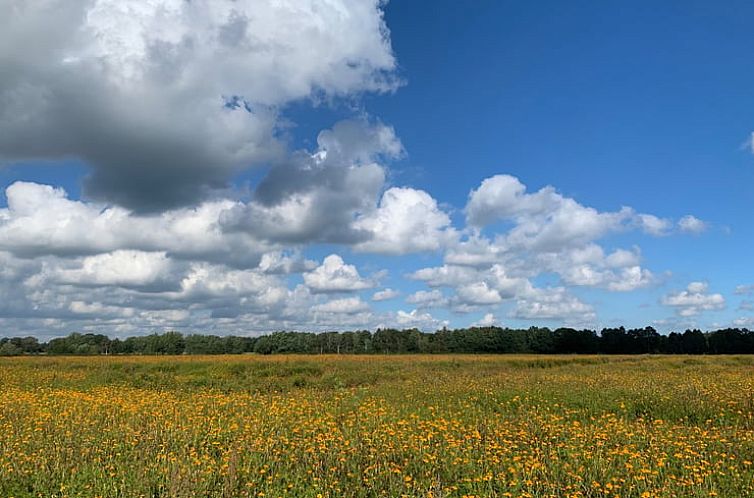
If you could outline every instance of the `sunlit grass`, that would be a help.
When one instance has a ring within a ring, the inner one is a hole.
[[[754,358],[734,357],[430,356],[248,356],[240,357],[161,357],[17,358],[0,360],[0,496],[332,496],[543,496],[646,497],[754,496]]]

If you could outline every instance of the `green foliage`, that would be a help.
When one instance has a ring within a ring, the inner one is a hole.
[[[281,331],[258,337],[222,336],[193,334],[186,336],[176,331],[112,340],[105,335],[73,333],[64,338],[58,338],[41,344],[33,337],[0,339],[0,356],[46,353],[52,355],[121,355],[240,354],[244,353],[273,354],[402,354],[426,353],[435,354],[451,353],[496,354],[527,353],[552,354],[754,354],[754,332],[744,329],[723,329],[705,333],[699,330],[686,330],[683,334],[672,332],[668,335],[660,335],[652,326],[638,329],[606,328],[599,333],[586,329],[559,328],[554,331],[548,328],[515,329],[496,327],[473,327],[464,329],[443,329],[432,333],[422,332],[416,329],[379,329],[373,333],[368,331],[326,332],[317,334],[304,332]]]

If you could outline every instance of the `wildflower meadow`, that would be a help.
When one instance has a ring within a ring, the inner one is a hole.
[[[754,497],[754,358],[743,356],[695,357],[631,356],[273,356],[242,355],[219,357],[26,357],[0,359],[0,496],[9,497],[460,497]]]

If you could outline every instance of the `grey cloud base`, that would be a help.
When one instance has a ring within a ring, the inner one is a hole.
[[[43,3],[8,0],[0,8],[0,161],[76,158],[88,164],[92,170],[84,185],[88,198],[125,207],[134,212],[156,212],[193,204],[226,187],[231,175],[258,164],[286,162],[287,150],[279,137],[280,113],[288,103],[310,98],[350,96],[369,91],[390,91],[398,85],[392,74],[395,64],[379,1],[355,2],[344,0],[324,4],[313,1],[289,3],[255,0],[232,2],[149,0],[136,3],[111,0],[55,0]]]

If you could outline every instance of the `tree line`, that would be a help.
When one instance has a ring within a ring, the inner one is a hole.
[[[311,333],[303,332],[277,332],[256,337],[204,335],[198,334],[185,335],[174,331],[158,334],[112,339],[103,334],[77,333],[43,342],[33,337],[0,338],[0,356],[47,354],[52,355],[170,355],[193,354],[240,354],[244,353],[275,354],[297,353],[304,354],[339,354],[480,353],[494,354],[511,353],[566,354],[754,354],[754,332],[747,329],[729,328],[705,332],[697,329],[663,335],[651,327],[633,329],[617,328],[606,328],[598,332],[587,329],[533,327],[526,329],[516,329],[496,327],[473,327],[460,329],[444,329],[430,333],[412,329],[379,329],[375,332],[361,331]]]

